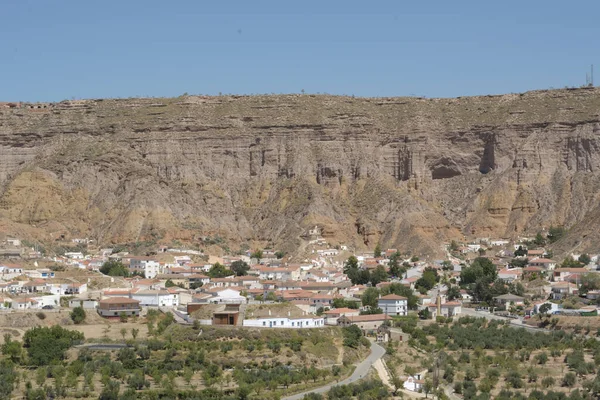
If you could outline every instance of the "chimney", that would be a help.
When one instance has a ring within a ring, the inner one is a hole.
[[[288,311],[288,317],[292,316],[291,315],[291,311]]]
[[[271,310],[269,308],[269,316],[271,316]]]

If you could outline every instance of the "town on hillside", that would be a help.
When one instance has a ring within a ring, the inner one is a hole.
[[[306,232],[303,258],[292,257],[274,248],[248,250],[237,254],[214,256],[196,248],[158,246],[140,255],[125,246],[102,248],[89,239],[74,239],[58,253],[47,252],[43,247],[16,237],[4,237],[0,245],[0,315],[34,315],[43,320],[49,315],[65,316],[55,320],[64,325],[75,324],[84,330],[85,320],[115,324],[137,324],[144,316],[168,315],[175,324],[201,329],[258,329],[268,331],[321,329],[326,327],[355,328],[363,336],[383,345],[412,340],[404,318],[415,318],[424,323],[447,323],[464,316],[482,318],[532,330],[558,330],[590,333],[591,325],[600,331],[597,320],[600,301],[599,254],[570,254],[558,261],[550,249],[562,232],[558,230],[519,239],[484,238],[462,243],[454,241],[443,244],[445,257],[439,259],[419,258],[405,249],[385,248],[377,245],[370,251],[356,251],[346,246],[332,246],[322,236],[318,226]],[[401,390],[423,392],[427,373],[405,368],[408,372],[401,377]],[[100,335],[95,327],[85,334]]]
[[[88,239],[71,239],[78,251],[66,251],[61,254],[41,254],[38,248],[28,246],[17,238],[6,237],[0,250],[0,290],[3,296],[0,306],[3,311],[54,310],[78,307],[97,312],[101,317],[117,319],[141,315],[147,307],[172,312],[180,323],[190,324],[302,329],[342,324],[356,324],[366,333],[375,331],[390,318],[416,312],[422,319],[450,318],[465,313],[486,313],[526,324],[531,317],[542,312],[555,315],[596,317],[600,294],[600,275],[597,271],[598,254],[572,254],[558,262],[546,247],[552,243],[551,234],[516,240],[482,238],[468,243],[445,243],[446,259],[426,260],[397,249],[384,249],[378,245],[373,251],[353,252],[346,246],[330,247],[317,226],[307,232],[308,257],[296,260],[275,249],[248,250],[242,254],[215,257],[198,250],[160,246],[142,257],[118,248],[95,248]],[[268,313],[255,311],[257,307],[270,309]]]

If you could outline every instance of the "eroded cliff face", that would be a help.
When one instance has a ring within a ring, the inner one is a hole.
[[[600,193],[600,89],[580,89],[532,92],[513,95],[444,99],[389,98],[375,99],[306,95],[234,97],[184,97],[169,99],[88,100],[50,104],[42,108],[0,108],[0,227],[13,233],[26,232],[46,240],[59,233],[96,238],[102,242],[125,242],[152,238],[193,240],[196,236],[219,235],[234,243],[269,241],[292,249],[307,228],[319,223],[331,242],[373,247],[375,243],[421,252],[439,251],[442,241],[467,237],[511,237],[562,224],[588,239],[579,244],[576,237],[566,237],[562,246],[584,248],[595,245],[595,228],[589,221],[599,217],[598,200]]]

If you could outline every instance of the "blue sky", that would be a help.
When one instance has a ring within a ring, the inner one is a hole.
[[[157,96],[230,93],[243,94],[270,93],[325,93],[364,96],[406,96],[449,97],[481,94],[518,92],[535,89],[583,85],[591,63],[597,66],[596,82],[600,82],[600,26],[597,22],[600,1],[421,1],[417,2],[393,1],[199,1],[112,0],[94,1],[70,0],[2,0],[0,11],[0,100],[53,101],[74,98]]]

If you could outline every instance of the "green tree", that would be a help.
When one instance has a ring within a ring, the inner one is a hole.
[[[547,377],[546,377],[541,381],[542,387],[547,388],[554,386],[555,382],[555,380],[553,377],[549,376]]]
[[[75,307],[71,313],[70,312],[70,316],[72,320],[75,324],[80,324],[84,322],[86,318],[86,313],[83,307]]]
[[[0,360],[0,398],[6,399],[10,399],[16,382],[18,378],[18,374],[14,367],[13,363],[9,360]]]
[[[480,278],[485,277],[487,281],[492,282],[496,280],[497,275],[497,271],[496,267],[488,258],[484,257],[478,257],[474,259],[470,266],[466,267],[461,270],[461,284],[469,284],[474,283]]]
[[[231,271],[237,276],[243,276],[247,274],[250,269],[250,267],[246,262],[239,260],[238,261],[234,261],[230,266]]]
[[[167,288],[176,286],[176,285],[171,279],[167,279],[167,281],[165,283],[165,287],[167,287]]]
[[[207,274],[210,278],[221,278],[233,275],[233,272],[221,264],[217,262],[210,269]]]
[[[362,332],[360,328],[356,325],[352,325],[347,327],[342,328],[343,340],[343,345],[347,347],[358,348],[360,344],[362,336]]]
[[[118,381],[110,380],[104,385],[104,386],[102,391],[99,396],[99,400],[118,400],[119,398],[119,391],[120,385]]]
[[[119,261],[109,260],[102,265],[99,270],[103,274],[111,276],[120,276],[129,277],[130,273],[127,267]]]
[[[374,288],[375,287],[371,287],[366,289],[361,297],[361,301],[363,306],[372,308],[373,309],[377,308],[379,293],[378,289]]]
[[[514,253],[515,257],[522,257],[527,255],[527,250],[524,249],[523,246],[520,245],[518,248]]]
[[[276,253],[275,251],[275,255],[277,259],[281,259],[285,256],[285,252],[281,251],[277,251]]]
[[[432,380],[426,379],[422,386],[423,392],[426,394],[426,398],[428,398],[428,394],[433,390],[433,385],[431,381]]]
[[[257,249],[251,254],[251,258],[254,258],[259,260],[263,258],[263,251],[259,249]]]
[[[454,240],[453,239],[448,247],[448,250],[449,248],[450,252],[454,252],[458,251],[459,247],[458,243]]]
[[[447,297],[449,301],[450,301],[461,298],[460,288],[457,286],[450,286],[448,289],[447,293]]]
[[[350,256],[345,262],[343,271],[351,281],[354,284],[360,284],[361,279],[361,275],[359,269],[358,259],[354,256]]]
[[[554,243],[563,238],[566,233],[566,231],[564,227],[555,227],[551,226],[548,232],[547,236],[550,243]]]
[[[544,316],[548,314],[548,313],[552,308],[552,307],[549,303],[545,303],[540,306],[539,311],[540,315],[544,315]]]
[[[583,264],[576,260],[571,256],[567,256],[563,261],[561,265],[562,268],[578,268],[583,267]]]
[[[17,341],[13,341],[10,334],[4,334],[4,342],[1,348],[2,354],[11,360],[13,363],[18,364],[21,360],[23,355],[23,351],[21,343]]]
[[[548,361],[548,356],[546,352],[545,351],[540,353],[535,356],[535,360],[536,360],[538,364],[543,365]]]
[[[584,265],[588,265],[591,261],[591,259],[589,255],[584,253],[585,254],[581,254],[578,258],[578,261]]]
[[[535,237],[533,241],[534,244],[538,246],[544,246],[546,243],[546,238],[539,232],[538,232]]]
[[[509,263],[510,266],[514,268],[523,268],[527,266],[529,261],[527,258],[513,258]]]
[[[378,243],[375,248],[374,253],[374,257],[377,258],[381,257],[382,253],[381,247],[379,243]]]
[[[592,290],[596,290],[600,289],[600,274],[596,273],[586,273],[580,276],[580,293],[584,294]]]
[[[64,359],[66,351],[72,346],[77,343],[83,341],[84,336],[81,332],[67,330],[58,325],[50,327],[35,327],[25,332],[24,337],[24,346],[28,353],[30,362],[35,365],[41,366],[50,364]]]
[[[396,252],[390,256],[390,260],[388,264],[389,272],[392,277],[399,277],[404,274],[406,270],[400,266],[399,262],[397,261],[401,258],[399,257],[401,256],[399,252]]]
[[[431,315],[431,314],[429,311],[428,307],[426,307],[424,308],[418,312],[418,316],[422,319],[425,320],[430,319]]]
[[[439,280],[438,274],[436,270],[428,266],[424,271],[422,276],[415,282],[415,286],[423,293],[428,291],[432,289]]]
[[[381,282],[384,282],[388,280],[388,274],[385,269],[385,267],[381,265],[378,265],[375,269],[370,275],[370,281],[372,285],[376,285]]]

